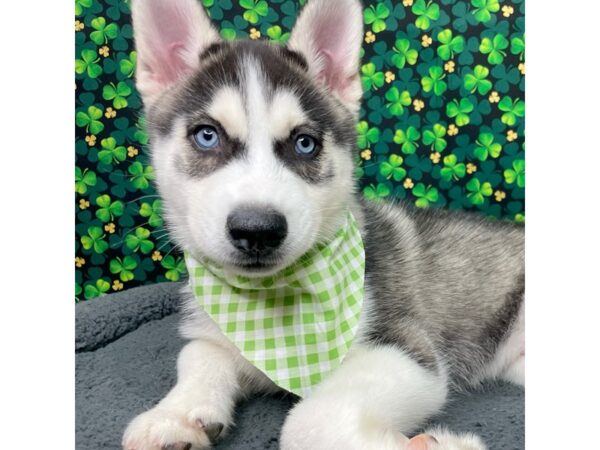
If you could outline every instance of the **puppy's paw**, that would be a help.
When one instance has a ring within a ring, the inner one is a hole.
[[[406,450],[487,450],[487,448],[480,438],[472,433],[456,434],[452,433],[445,429],[441,428],[434,428],[410,439],[406,445]]]
[[[124,450],[188,450],[192,448],[209,448],[212,444],[222,433],[226,423],[209,412],[196,408],[186,411],[166,408],[159,405],[153,409],[139,415],[128,426],[124,434],[122,443]]]

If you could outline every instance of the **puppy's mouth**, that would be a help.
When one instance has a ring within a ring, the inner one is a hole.
[[[243,274],[250,274],[259,275],[272,273],[278,270],[280,262],[272,257],[267,258],[258,256],[251,257],[247,257],[242,260],[231,261],[229,264],[232,269]]]

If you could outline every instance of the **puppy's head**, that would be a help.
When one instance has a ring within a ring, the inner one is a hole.
[[[133,18],[138,59],[136,82],[144,100],[151,139],[152,160],[156,170],[159,191],[164,200],[165,216],[177,243],[197,258],[206,257],[242,274],[270,273],[289,265],[317,242],[330,238],[342,222],[354,189],[353,170],[356,118],[362,93],[358,72],[362,27],[362,12],[359,0],[310,0],[297,21],[287,47],[260,41],[222,41],[197,0],[134,0]]]

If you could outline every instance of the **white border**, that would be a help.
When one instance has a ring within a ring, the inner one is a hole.
[[[74,219],[74,168],[74,19],[72,2],[30,1],[26,2],[3,2],[0,6],[0,34],[2,65],[0,72],[0,128],[2,132],[0,164],[0,297],[2,304],[0,335],[2,366],[0,377],[2,412],[2,438],[0,447],[8,449],[38,446],[60,449],[74,448]]]

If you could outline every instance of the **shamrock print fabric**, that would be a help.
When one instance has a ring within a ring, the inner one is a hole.
[[[524,155],[525,71],[524,0],[364,0],[364,33],[360,73],[364,94],[357,131],[357,174],[363,196],[371,200],[401,198],[423,208],[440,207],[475,211],[495,219],[524,221],[525,159]],[[184,258],[170,242],[161,213],[161,203],[152,184],[155,176],[147,150],[148,141],[140,97],[133,84],[136,62],[129,0],[75,0],[76,157],[75,178],[76,235],[75,240],[76,302],[143,284],[181,280],[186,274]],[[270,39],[285,44],[304,0],[201,0],[224,38]]]

